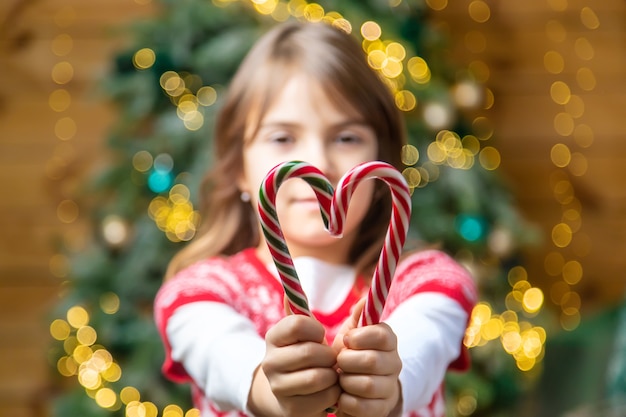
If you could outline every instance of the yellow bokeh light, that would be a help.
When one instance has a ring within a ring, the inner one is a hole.
[[[544,54],[544,66],[547,71],[553,74],[557,74],[561,73],[564,69],[564,60],[561,54],[555,51],[549,51]]]
[[[52,92],[49,97],[48,104],[51,109],[56,112],[62,112],[68,109],[71,104],[71,95],[67,90],[63,89],[57,89]]]
[[[584,60],[588,61],[594,58],[595,52],[593,47],[587,38],[583,37],[579,37],[575,42],[575,51],[578,57]]]
[[[196,131],[200,129],[204,124],[204,117],[202,113],[198,111],[192,111],[187,113],[186,113],[183,119],[184,126],[191,131]]]
[[[421,175],[419,170],[413,167],[410,167],[403,170],[402,174],[406,180],[408,185],[410,188],[414,188],[418,187],[421,181],[422,180]]]
[[[217,98],[217,92],[214,87],[208,86],[203,86],[198,90],[196,94],[199,105],[200,104],[203,106],[211,106],[216,102]]]
[[[429,82],[431,78],[431,73],[427,63],[423,58],[419,57],[413,57],[408,60],[407,65],[407,69],[412,79],[419,84],[425,84]]]
[[[583,100],[580,96],[576,95],[571,95],[569,101],[565,105],[565,110],[574,118],[579,118],[583,116],[585,109],[585,105]],[[573,128],[572,128],[570,133],[573,132]]]
[[[374,69],[380,70],[385,66],[388,59],[385,53],[382,50],[374,49],[369,52],[367,57],[369,65]]]
[[[128,386],[123,388],[120,392],[120,399],[123,403],[128,405],[134,402],[138,402],[140,399],[140,394],[139,392],[136,388]]]
[[[61,85],[69,83],[73,79],[74,73],[74,69],[71,63],[66,61],[62,61],[54,65],[51,72],[51,76],[53,81],[57,84]]]
[[[67,224],[72,223],[78,218],[79,214],[79,208],[75,201],[69,200],[62,200],[57,207],[57,216],[60,221]]]
[[[571,260],[566,263],[563,267],[562,272],[564,281],[571,285],[575,285],[582,279],[583,275],[583,270],[582,266],[579,262],[575,260]]]
[[[98,405],[103,408],[110,408],[114,406],[117,400],[117,395],[112,389],[108,388],[102,388],[97,391],[95,396],[95,400]]]
[[[523,267],[518,265],[519,266],[512,267],[509,271],[507,275],[509,284],[513,287],[520,281],[525,281],[529,278],[526,269]]]
[[[82,364],[89,360],[92,357],[93,353],[92,349],[88,346],[82,345],[79,344],[74,350],[72,354],[72,356],[74,359],[78,364]]]
[[[577,70],[576,77],[577,82],[581,89],[587,91],[591,91],[595,89],[596,83],[596,79],[594,74],[591,69],[586,67],[582,67]]]
[[[493,317],[485,323],[481,328],[481,336],[487,340],[492,340],[496,339],[501,336],[503,331],[504,327],[503,321],[498,317]]]
[[[490,9],[488,5],[484,1],[480,0],[474,0],[469,4],[468,9],[469,14],[471,18],[475,21],[479,23],[484,23],[488,21],[490,17]]]
[[[87,389],[91,390],[95,390],[101,387],[101,379],[100,375],[97,370],[88,367],[80,366],[78,376],[78,380],[81,385]]]
[[[81,326],[77,331],[76,335],[78,342],[83,345],[90,346],[95,343],[97,338],[97,334],[94,328],[90,326]]]
[[[136,68],[141,70],[149,68],[153,66],[156,60],[156,54],[152,49],[148,48],[142,48],[136,52],[133,56],[133,64]]]
[[[502,334],[501,341],[502,345],[504,349],[507,353],[511,354],[515,352],[520,349],[522,342],[522,338],[519,332],[513,331],[508,331]]]
[[[432,9],[438,11],[440,11],[446,8],[448,4],[448,0],[426,0],[426,4]]]
[[[59,56],[59,57],[69,55],[73,48],[74,43],[73,38],[69,35],[64,33],[56,36],[52,41],[51,45],[51,49],[54,55]]]
[[[63,117],[58,120],[55,124],[55,129],[54,127],[56,137],[61,140],[68,140],[72,139],[75,135],[77,130],[77,125],[73,118],[69,117]]]
[[[484,141],[489,139],[493,136],[494,130],[492,124],[488,118],[483,116],[480,116],[475,118],[472,122],[472,126],[475,136],[479,139]]]
[[[120,307],[120,299],[118,295],[112,292],[107,292],[102,294],[100,298],[100,307],[104,313],[109,314],[113,314],[117,313]]]
[[[403,164],[409,166],[415,165],[419,159],[419,150],[414,146],[409,144],[403,146],[401,152],[401,159]]]
[[[571,161],[568,167],[573,176],[582,176],[586,174],[588,167],[588,163],[587,159],[585,155],[579,152],[574,152],[571,156]]]
[[[360,32],[364,39],[369,41],[373,41],[379,39],[382,33],[382,29],[376,22],[372,21],[365,21],[361,26]]]
[[[69,337],[71,329],[69,324],[65,320],[59,319],[55,319],[50,325],[50,333],[53,338],[60,341],[67,339]]]
[[[566,137],[572,134],[575,126],[573,117],[569,114],[564,112],[559,112],[554,118],[554,128],[557,133],[562,136]]]
[[[522,303],[524,310],[530,313],[535,313],[540,309],[543,304],[544,298],[543,292],[538,287],[533,287],[524,292],[523,299]]]
[[[553,227],[552,232],[552,240],[555,246],[562,248],[567,247],[571,243],[572,237],[572,233],[571,229],[568,224],[563,223],[559,223]]]
[[[590,126],[584,124],[580,124],[575,127],[573,132],[573,136],[575,141],[579,146],[583,148],[587,148],[593,144],[594,140],[594,133]]]
[[[153,163],[153,156],[147,151],[144,150],[136,152],[132,159],[133,168],[140,172],[146,172],[152,167]]]
[[[113,382],[119,381],[122,375],[122,371],[120,367],[117,363],[113,362],[112,362],[108,364],[108,366],[101,373],[102,376],[106,381]]]
[[[440,164],[444,162],[447,156],[446,151],[442,144],[437,141],[430,143],[427,149],[427,154],[430,161],[436,164]]]
[[[398,92],[394,95],[395,99],[396,106],[401,110],[407,112],[413,110],[416,106],[417,100],[411,91],[407,90],[403,90]]]
[[[489,305],[483,302],[476,304],[472,312],[471,319],[471,323],[481,324],[481,325],[487,322],[491,317],[492,311]]]
[[[172,404],[165,407],[164,406],[162,417],[183,417],[184,413],[181,407]]]
[[[83,326],[88,325],[89,321],[89,315],[83,307],[79,306],[74,306],[69,309],[66,314],[68,323],[73,327],[77,329]]]
[[[72,355],[72,354],[77,346],[78,346],[78,342],[75,336],[70,336],[63,341],[63,346],[65,351],[68,355]]]
[[[588,6],[584,6],[581,10],[580,14],[581,22],[589,29],[597,29],[600,25],[599,19],[594,11]]]
[[[397,42],[390,42],[386,47],[386,54],[390,57],[396,58],[397,60],[402,61],[406,56],[406,51],[403,45]]]
[[[551,86],[550,92],[552,98],[555,103],[563,105],[569,102],[571,96],[571,92],[569,86],[565,82],[561,81],[555,81]]]
[[[57,369],[59,373],[63,376],[70,377],[76,375],[78,371],[78,365],[72,357],[62,356],[57,362]]]
[[[579,326],[581,318],[579,310],[569,309],[571,310],[563,311],[560,317],[560,323],[563,329],[569,331],[573,331]]]
[[[487,170],[493,170],[497,169],[500,165],[501,159],[499,151],[493,147],[488,146],[484,148],[480,151],[479,158],[480,163],[483,168]]]
[[[179,74],[173,71],[166,71],[161,75],[160,80],[160,84],[163,90],[168,94],[173,97],[177,97],[184,93],[186,89],[185,81],[179,76]]]
[[[193,408],[192,408],[185,413],[185,417],[200,417],[201,415],[200,410]]]
[[[574,200],[574,190],[572,185],[569,180],[562,180],[555,183],[553,188],[554,192],[554,196],[559,203],[564,205],[569,204]]]
[[[567,166],[570,162],[571,158],[571,154],[569,149],[566,145],[562,143],[558,143],[553,146],[550,153],[551,159],[554,165],[561,168]]]
[[[396,78],[402,73],[403,69],[403,65],[401,61],[396,58],[392,57],[387,57],[383,62],[381,70],[384,75],[389,78]]]
[[[529,371],[535,366],[536,362],[535,358],[530,358],[524,357],[519,360],[515,361],[518,368],[522,371]]]
[[[312,3],[305,6],[304,11],[304,18],[312,22],[320,22],[323,18],[325,14],[324,8],[320,5],[316,3]]]

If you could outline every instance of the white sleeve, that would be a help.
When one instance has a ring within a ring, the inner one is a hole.
[[[457,302],[442,294],[425,292],[412,296],[397,307],[385,322],[392,328],[398,339],[398,352],[403,364],[400,376],[403,398],[403,413],[419,409],[429,404],[434,394],[442,382],[449,364],[457,358],[460,353],[461,345],[465,332],[468,315]]]
[[[218,302],[202,302],[189,303],[177,309],[169,319],[166,330],[172,351],[172,359],[182,364],[187,372],[206,395],[221,411],[238,410],[247,412],[247,402],[254,372],[263,359],[265,352],[265,343],[263,338],[258,335],[252,322],[229,306]]]

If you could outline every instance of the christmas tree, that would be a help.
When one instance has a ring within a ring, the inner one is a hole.
[[[160,0],[160,14],[131,28],[132,46],[119,54],[103,89],[119,110],[118,122],[112,127],[108,143],[111,156],[109,165],[88,183],[82,201],[93,213],[93,236],[88,250],[72,255],[71,275],[50,330],[57,342],[54,346],[57,372],[74,381],[55,403],[55,414],[90,416],[195,416],[187,388],[168,383],[159,372],[164,353],[152,317],[152,303],[170,257],[194,237],[200,219],[196,207],[199,180],[210,165],[214,119],[230,78],[255,39],[278,21],[290,19],[324,21],[350,32],[361,41],[370,64],[388,85],[407,122],[410,144],[404,148],[405,177],[413,191],[412,233],[415,239],[438,244],[470,269],[478,282],[482,301],[474,311],[465,342],[475,360],[471,373],[448,377],[450,415],[491,415],[510,406],[541,361],[546,334],[536,323],[543,299],[541,291],[529,284],[518,250],[532,239],[498,173],[499,157],[482,114],[494,100],[489,90],[475,81],[471,72],[457,68],[442,55],[447,39],[430,23],[428,6],[420,0],[356,0],[308,2],[304,0]]]

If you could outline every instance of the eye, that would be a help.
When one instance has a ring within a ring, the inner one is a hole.
[[[281,133],[276,133],[269,136],[268,139],[269,142],[277,144],[289,144],[294,142],[295,138],[291,135],[285,132],[279,132]]]
[[[350,144],[358,144],[363,142],[363,140],[360,135],[354,134],[356,133],[347,132],[343,132],[338,135],[334,139],[336,143],[349,145]]]

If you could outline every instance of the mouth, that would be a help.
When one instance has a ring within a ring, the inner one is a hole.
[[[315,210],[319,210],[319,203],[317,199],[313,197],[311,198],[297,198],[292,200],[291,203],[292,204],[302,209],[310,210],[315,209]]]

